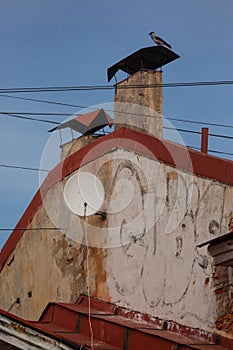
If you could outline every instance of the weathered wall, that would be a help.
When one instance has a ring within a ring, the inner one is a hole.
[[[2,271],[0,275],[0,308],[27,319],[32,320],[38,319],[48,302],[53,301],[75,302],[77,298],[77,293],[85,284],[85,278],[84,274],[85,268],[85,248],[73,241],[68,239],[63,233],[50,230],[27,231],[22,238]],[[37,213],[30,226],[35,228],[41,222],[42,214],[44,218],[43,223],[47,227],[52,226],[42,209],[40,209]]]
[[[87,293],[87,281],[90,286],[91,295],[149,314],[190,326],[208,330],[220,329],[227,332],[227,326],[220,326],[221,317],[228,312],[221,301],[226,299],[226,293],[216,295],[218,279],[206,247],[199,249],[195,245],[227,232],[227,224],[233,208],[233,188],[209,179],[205,179],[184,172],[159,162],[122,149],[114,150],[79,169],[89,171],[100,177],[106,192],[106,201],[103,206],[107,213],[107,219],[103,222],[99,216],[89,217],[86,222],[68,211],[63,199],[63,187],[67,179],[58,183],[48,191],[40,208],[31,221],[30,227],[54,227],[60,230],[27,231],[8,260],[0,275],[0,308],[10,311],[20,316],[32,319],[38,317],[47,303],[51,301],[75,302],[80,292]],[[20,297],[20,303],[12,304]],[[89,241],[89,249],[84,243]],[[29,297],[30,290],[33,294]]]
[[[61,161],[68,157],[69,156],[83,147],[91,143],[100,137],[99,135],[95,135],[89,134],[91,135],[83,135],[71,141],[61,145],[61,154],[60,159]]]
[[[171,319],[183,324],[204,329],[215,329],[215,322],[218,322],[220,314],[224,313],[226,303],[220,303],[227,297],[221,294],[216,303],[212,261],[206,248],[198,249],[195,245],[227,232],[227,224],[233,208],[233,188],[214,181],[197,177],[177,170],[171,167],[119,149],[117,156],[111,156],[112,172],[110,181],[107,212],[115,212],[108,215],[108,224],[107,235],[110,240],[109,245],[117,247],[108,250],[106,259],[107,283],[111,300],[121,305],[167,319]],[[114,200],[118,195],[118,203]]]

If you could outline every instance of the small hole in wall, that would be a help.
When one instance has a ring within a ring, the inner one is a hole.
[[[31,298],[32,296],[32,291],[29,291],[28,293],[28,297]]]
[[[20,304],[20,299],[19,296],[16,300],[16,304]]]

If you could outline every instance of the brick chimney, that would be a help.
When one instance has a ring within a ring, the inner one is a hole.
[[[118,128],[122,126],[139,130],[142,132],[151,134],[158,137],[162,137],[162,97],[163,93],[162,88],[162,74],[161,67],[179,57],[176,53],[162,46],[153,46],[140,49],[129,56],[118,62],[108,69],[108,80],[109,82],[119,69],[129,74],[128,78],[115,84],[115,95],[114,99],[115,105],[114,112],[115,124],[115,128]]]

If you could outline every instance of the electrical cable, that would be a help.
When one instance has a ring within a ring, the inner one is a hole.
[[[86,257],[87,271],[86,280],[87,286],[88,306],[88,319],[90,334],[90,340],[91,350],[94,350],[94,336],[91,319],[91,305],[90,286],[90,278],[89,259],[90,256],[89,251],[89,246],[88,242],[87,231],[86,229],[88,225],[86,223],[86,214],[87,204],[85,201],[84,206],[84,213],[83,218],[84,216],[84,222],[81,222],[84,235],[85,242],[86,248],[86,253],[87,251]]]
[[[48,230],[64,230],[61,228],[56,228],[46,227],[44,228],[0,228],[0,231],[23,231],[21,230],[26,231],[33,231]]]
[[[203,132],[190,130],[185,129],[169,127],[163,127],[163,129],[170,130],[178,131],[183,132],[195,134],[197,134],[201,135],[202,133]],[[209,133],[208,135],[214,137],[229,139],[233,139],[233,137],[232,136],[216,134]]]
[[[180,119],[176,118],[168,117],[167,118],[165,117],[168,121],[169,120],[180,122],[188,123],[192,124],[205,125],[215,126],[217,127],[232,128],[233,130],[233,126],[229,125],[227,125],[215,123],[197,120],[196,121],[185,119]]]
[[[36,171],[43,172],[48,172],[51,170],[43,169],[28,167],[26,167],[14,165],[0,164],[0,167],[7,168],[19,169],[24,170]]]
[[[210,152],[218,154],[223,154],[231,156],[233,156],[233,153],[223,152],[224,151],[213,150],[209,149],[208,152]]]
[[[16,118],[18,118],[32,120],[46,122],[56,124],[62,124],[59,122],[57,122],[49,120],[47,121],[38,119],[28,118],[19,115],[30,115],[41,116],[39,115],[46,116],[66,116],[66,117],[70,116],[75,116],[75,117],[84,115],[86,114],[80,113],[71,114],[65,113],[56,113],[46,112],[48,113],[42,112],[18,112],[0,111],[0,115],[9,116],[13,116]],[[195,121],[187,119],[174,118],[170,117],[164,117],[168,120],[170,120],[180,122],[200,125],[200,124],[213,126],[220,127],[229,128],[233,129],[233,126],[229,125],[214,123],[203,121]],[[129,116],[130,115],[145,117],[151,117],[155,118],[157,117],[155,116],[147,115],[128,112]],[[105,111],[115,112],[120,113],[124,113],[126,112],[109,110],[106,109]],[[91,108],[89,107],[83,107],[86,108]],[[156,118],[160,118],[160,116],[159,116]]]
[[[38,99],[34,99],[23,97],[12,96],[8,95],[0,94],[0,98],[2,96],[9,98],[13,98],[15,99],[26,100],[36,102],[51,104],[66,106],[71,107],[75,107],[85,109],[87,108],[95,110],[95,107],[91,107],[78,105],[70,104],[48,100]],[[197,124],[209,125],[218,127],[233,128],[233,126],[215,123],[202,121],[198,121],[188,120],[184,119],[167,117],[166,119],[175,121],[180,122],[190,123]],[[144,116],[145,115],[133,113],[128,112],[131,116],[132,115]],[[105,109],[109,112],[114,112],[114,110]],[[58,117],[59,113],[50,114],[48,115],[57,115]],[[15,113],[24,114],[24,112],[13,112]],[[60,114],[61,115],[67,116],[67,114]],[[118,111],[118,113],[122,113],[124,112]],[[36,115],[41,115],[41,113],[40,113]],[[28,113],[32,115],[33,111],[32,113]]]
[[[79,115],[78,113],[76,114],[65,113],[43,112],[31,112],[13,111],[0,111],[0,114],[5,115],[11,114],[16,115],[16,114],[25,115],[42,116],[70,116],[75,115],[75,116]],[[83,114],[79,114],[81,115],[83,115]]]
[[[223,154],[231,156],[233,156],[233,153],[231,153],[220,151],[209,149],[208,150],[208,154],[209,152],[219,154]],[[189,147],[188,148],[196,150],[200,152],[201,151],[200,148],[188,145],[185,147]]]
[[[37,92],[49,92],[82,91],[105,90],[112,90],[116,88],[116,85],[82,85],[78,86],[56,86],[42,87],[8,88],[1,88],[0,93],[19,93],[28,92],[32,93]],[[208,81],[186,82],[163,83],[161,84],[137,84],[125,86],[117,86],[118,89],[145,88],[155,88],[162,87],[166,88],[171,87],[185,87],[208,86],[232,85],[233,85],[233,80],[225,80],[221,81]]]
[[[16,96],[8,95],[0,93],[0,97],[5,97],[13,99],[23,100],[33,102],[35,102],[47,104],[59,105],[69,107],[86,108],[88,108],[87,107],[79,105],[71,104],[60,102],[53,101],[49,100],[40,99],[36,99],[24,97],[20,97]]]
[[[62,123],[54,121],[49,120],[45,120],[36,118],[27,117],[14,114],[4,114],[4,115],[14,118],[18,119],[22,119],[27,120],[40,122],[54,124],[58,125],[62,124]]]

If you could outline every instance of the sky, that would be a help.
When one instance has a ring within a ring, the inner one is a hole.
[[[171,44],[173,50],[182,57],[163,68],[163,83],[178,82],[218,81],[233,80],[233,0],[123,0],[114,1],[108,0],[0,0],[0,89],[37,87],[95,85],[107,85],[106,69],[118,61],[140,48],[153,45],[148,33],[154,31]],[[233,85],[217,85],[219,86],[164,88],[163,115],[167,118],[173,118],[222,124],[232,126]],[[47,131],[53,127],[52,124],[20,119],[0,114],[0,143],[1,149],[0,164],[39,168],[49,140],[51,136]],[[21,113],[25,112],[48,113],[58,113],[58,116],[38,116],[38,118],[62,122],[66,117],[59,116],[59,112],[69,115],[84,110],[79,108],[21,100],[12,97],[40,99],[87,107],[112,102],[114,90],[62,92],[14,93],[7,97],[0,91],[0,112]],[[38,171],[0,167],[0,229],[9,229],[15,226],[33,197],[39,186],[40,178]],[[232,140],[224,139],[210,138],[209,149],[232,153]],[[188,146],[200,147],[200,136],[196,134],[183,134],[184,141]],[[207,125],[173,122],[174,127],[198,131]],[[210,133],[232,136],[233,129],[209,126]],[[0,249],[9,235],[11,231],[0,231]],[[233,156],[219,155],[233,160]]]

